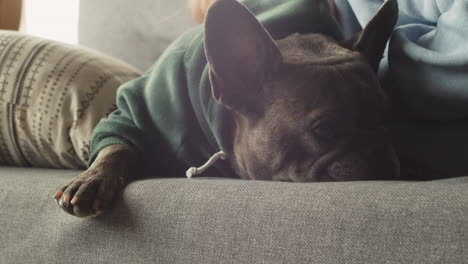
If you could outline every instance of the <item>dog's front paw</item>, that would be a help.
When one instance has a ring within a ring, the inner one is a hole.
[[[67,185],[63,186],[56,194],[54,198],[61,209],[74,216],[82,217],[95,216],[111,208],[114,199],[117,193],[124,187],[125,183],[124,177],[120,176],[118,171],[114,170],[108,170],[100,168],[90,168],[74,179]]]

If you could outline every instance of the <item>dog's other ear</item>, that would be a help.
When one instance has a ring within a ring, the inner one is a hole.
[[[377,13],[361,32],[357,33],[353,38],[345,42],[343,45],[347,48],[358,51],[365,55],[376,72],[378,71],[379,64],[386,46],[387,41],[392,33],[398,18],[398,4],[397,0],[387,0],[380,8]]]
[[[220,103],[232,110],[240,112],[248,112],[255,111],[259,103],[258,98],[263,83],[274,70],[281,60],[281,54],[275,42],[266,30],[249,10],[240,3],[234,0],[217,0],[209,7],[205,21],[205,51],[210,70],[210,79],[213,97]]]

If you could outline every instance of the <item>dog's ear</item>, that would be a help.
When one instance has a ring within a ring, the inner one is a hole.
[[[392,33],[398,18],[398,4],[397,0],[387,0],[380,8],[376,14],[361,32],[357,33],[353,38],[345,42],[343,45],[347,48],[358,51],[365,55],[369,62],[377,73],[377,70],[388,40]]]
[[[254,111],[258,103],[258,97],[263,83],[274,70],[281,60],[280,52],[275,42],[266,30],[249,10],[240,3],[234,0],[217,0],[209,7],[205,21],[205,52],[210,70],[210,79],[213,97],[228,108],[239,112]]]

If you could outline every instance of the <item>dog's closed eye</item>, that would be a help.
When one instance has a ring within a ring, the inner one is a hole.
[[[312,133],[321,140],[325,140],[329,142],[334,142],[339,138],[340,132],[336,125],[335,125],[330,121],[322,121],[313,128]]]

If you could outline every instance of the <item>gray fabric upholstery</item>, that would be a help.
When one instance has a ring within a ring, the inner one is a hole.
[[[213,179],[149,179],[131,183],[118,199],[116,209],[108,215],[87,219],[80,219],[65,214],[56,206],[52,197],[56,188],[70,180],[78,171],[14,168],[2,167],[0,171],[0,263],[251,263],[466,263],[468,244],[468,177],[428,182],[354,182],[332,183],[292,183]]]
[[[124,60],[141,70],[146,70],[154,63],[161,53],[175,38],[194,24],[187,7],[188,0],[140,0],[136,1],[120,0],[81,0],[79,18],[79,43]]]

